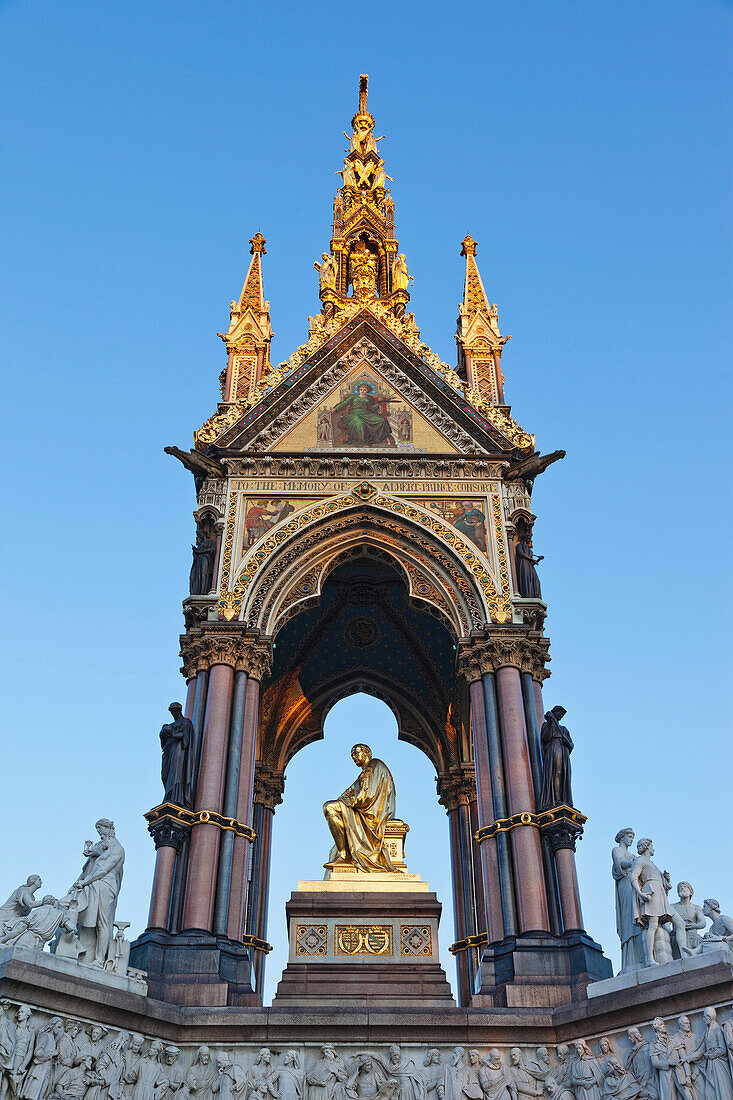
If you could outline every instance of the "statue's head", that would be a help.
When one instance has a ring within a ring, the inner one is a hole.
[[[49,894],[43,897],[42,901],[42,905],[57,907],[57,900],[54,896]]]
[[[693,896],[694,892],[690,882],[682,881],[677,884],[677,892],[680,900],[690,900]]]
[[[551,713],[555,716],[558,721],[564,717],[567,712],[565,708],[559,705],[552,708]]]
[[[691,1032],[691,1024],[688,1016],[683,1015],[679,1017],[678,1024],[679,1030],[682,1032]]]
[[[599,1044],[601,1052],[605,1054],[609,1053],[611,1047],[610,1040],[606,1037],[602,1037]]]
[[[646,855],[650,857],[654,854],[654,849],[652,840],[649,838],[641,838],[637,843],[637,851],[640,856]]]
[[[114,823],[109,819],[100,819],[96,822],[95,827],[101,838],[104,839],[114,836]]]
[[[656,1034],[661,1035],[666,1034],[666,1026],[665,1022],[662,1018],[658,1017],[652,1021],[652,1027]]]
[[[511,1063],[516,1066],[520,1064],[521,1060],[521,1051],[519,1047],[515,1047],[511,1049],[510,1054]]]
[[[173,1065],[177,1059],[179,1054],[179,1048],[174,1045],[170,1045],[165,1048],[164,1055],[164,1060],[167,1065]]]
[[[357,744],[352,747],[351,754],[352,758],[359,767],[364,767],[372,758],[372,753],[370,747],[364,744]]]
[[[717,1020],[717,1014],[715,1008],[711,1007],[706,1007],[703,1012],[703,1017],[706,1023],[709,1025],[713,1023]]]
[[[501,1064],[501,1054],[498,1048],[492,1048],[489,1052],[489,1057],[493,1065],[497,1066]]]
[[[627,1030],[628,1037],[632,1044],[636,1046],[640,1045],[643,1041],[642,1035],[638,1028],[634,1027]]]
[[[568,1046],[565,1044],[561,1044],[557,1046],[556,1051],[558,1059],[561,1063],[567,1059],[569,1052]]]
[[[174,718],[174,720],[178,720],[182,714],[182,706],[180,702],[172,702],[169,706],[169,711]]]
[[[709,898],[704,900],[703,905],[703,912],[706,917],[711,917],[720,912],[720,903],[715,899]]]
[[[468,1053],[469,1064],[474,1066],[480,1064],[480,1056],[478,1050],[474,1049],[470,1049]]]
[[[261,1048],[259,1052],[256,1060],[256,1064],[263,1063],[270,1064],[272,1058],[271,1051],[267,1048]]]
[[[41,886],[42,882],[40,876],[33,874],[28,877],[26,884],[26,886],[33,889],[37,889]]]
[[[624,843],[628,846],[633,842],[635,835],[634,830],[628,827],[622,829],[615,835],[615,843]]]
[[[157,1039],[151,1042],[148,1053],[148,1057],[154,1060],[157,1060],[162,1052],[163,1048],[163,1043]]]
[[[198,1049],[195,1060],[200,1064],[204,1065],[208,1065],[210,1058],[210,1051],[207,1045],[201,1045]]]

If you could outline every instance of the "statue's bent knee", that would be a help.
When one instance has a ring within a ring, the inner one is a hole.
[[[340,805],[338,801],[328,801],[323,806],[323,810],[324,816],[328,819],[341,818]]]

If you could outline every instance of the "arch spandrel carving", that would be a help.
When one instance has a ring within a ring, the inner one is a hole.
[[[219,605],[223,619],[243,618],[253,628],[271,635],[275,622],[262,619],[266,606],[271,612],[270,593],[288,587],[288,578],[296,573],[301,583],[303,578],[299,564],[306,560],[313,566],[313,554],[324,555],[329,541],[350,539],[377,540],[378,545],[394,547],[404,564],[425,569],[433,580],[417,586],[411,595],[433,605],[441,615],[455,610],[454,627],[459,637],[493,622],[502,623],[512,620],[503,526],[498,499],[494,517],[499,576],[497,584],[481,554],[467,544],[456,531],[433,514],[404,500],[379,493],[366,483],[365,494],[373,499],[359,501],[357,492],[323,501],[287,520],[247,555],[230,581],[231,552],[237,509],[231,502],[225,542],[225,561]],[[312,598],[305,590],[302,599]]]

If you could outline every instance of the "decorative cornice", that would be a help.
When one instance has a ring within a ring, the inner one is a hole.
[[[522,625],[493,627],[484,637],[472,637],[461,642],[458,655],[458,671],[469,683],[477,680],[487,673],[494,673],[504,667],[515,667],[521,672],[529,672],[534,680],[541,682],[551,674],[544,666],[551,660],[548,652],[550,644],[549,639]]]
[[[181,656],[183,660],[182,673],[188,679],[202,670],[208,669],[217,664],[224,664],[237,671],[246,672],[249,677],[263,684],[269,676],[272,664],[272,645],[258,636],[248,635],[216,624],[199,632],[193,631],[181,636]]]
[[[242,456],[225,454],[220,459],[232,477],[300,478],[337,479],[360,478],[365,476],[392,480],[396,478],[461,479],[482,479],[499,480],[509,465],[508,460],[487,460],[484,456],[470,455],[435,457],[422,454],[402,454],[396,459],[386,455],[372,456],[367,454],[350,456],[324,452],[312,454],[285,456],[255,453]],[[223,515],[225,507],[223,502],[220,509]]]

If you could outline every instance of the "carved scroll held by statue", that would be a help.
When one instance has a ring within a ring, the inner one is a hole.
[[[572,806],[570,754],[574,747],[572,739],[566,727],[560,725],[560,720],[567,712],[562,706],[556,706],[546,713],[540,736],[543,760],[540,808],[544,810],[561,805]]]
[[[325,868],[332,869],[339,866],[355,865],[357,869],[366,872],[394,871],[384,841],[386,823],[395,817],[395,784],[389,769],[381,760],[374,758],[368,746],[358,743],[351,751],[352,758],[361,769],[359,777],[338,799],[324,804],[323,811],[335,842]]]
[[[162,755],[161,776],[164,789],[163,800],[188,809],[193,808],[193,758],[194,730],[192,721],[183,715],[181,703],[175,702],[168,707],[174,722],[164,724],[160,732]]]

